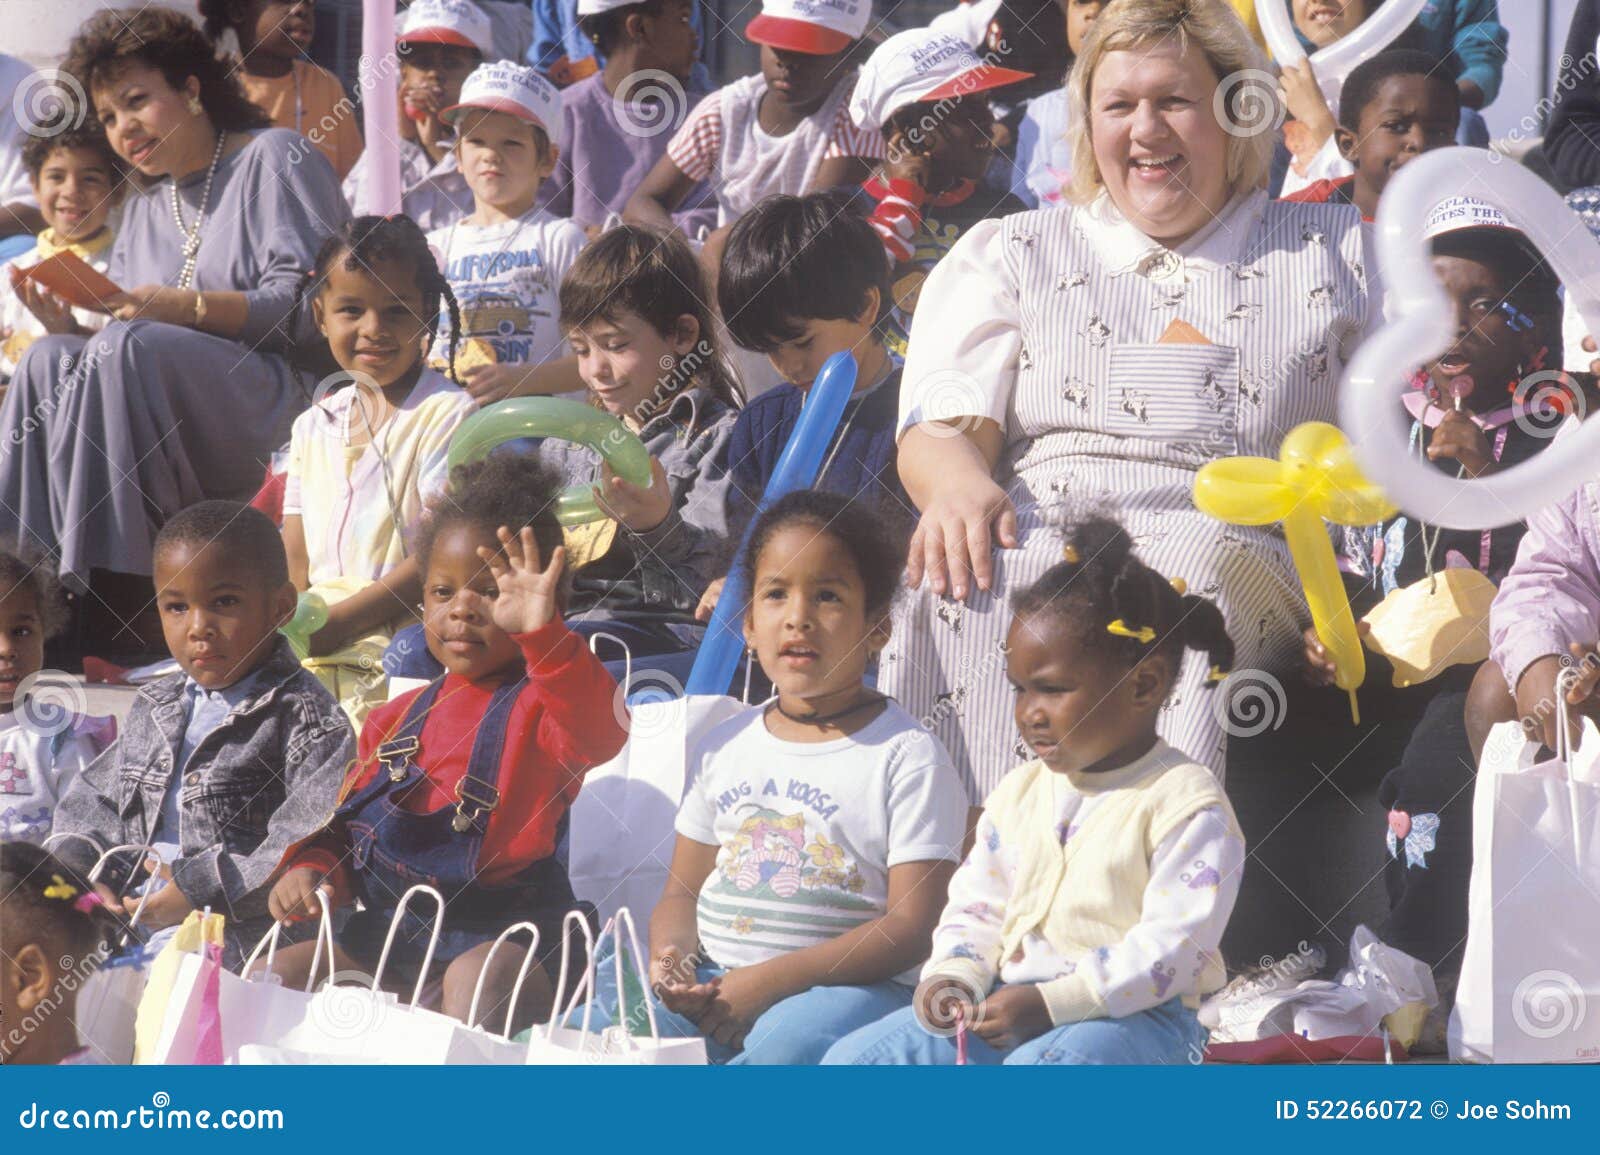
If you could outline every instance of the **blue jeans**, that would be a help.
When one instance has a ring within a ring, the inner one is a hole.
[[[1208,1036],[1193,1012],[1175,998],[1150,1010],[1119,1018],[1095,1019],[1059,1026],[1008,1051],[1000,1051],[970,1032],[967,1037],[967,1061],[973,1065],[1008,1065],[1177,1064],[1199,1061]],[[906,1007],[842,1039],[826,1053],[824,1065],[955,1065],[956,1059],[955,1038],[931,1034],[918,1022],[913,1008]]]
[[[913,987],[892,981],[866,986],[818,986],[776,1003],[756,1019],[744,1042],[743,1050],[737,1051],[708,1038],[706,1042],[708,1058],[712,1064],[749,1065],[816,1065],[836,1042],[862,1027],[909,1008]],[[608,938],[599,951],[596,964],[597,995],[591,1015],[591,1032],[612,1024],[617,1002],[613,945]],[[663,1007],[651,993],[660,1037],[689,1038],[701,1035],[694,1022]],[[629,1007],[630,1033],[648,1033],[648,1022],[642,1008]],[[697,968],[697,982],[707,982],[726,973],[728,968],[708,963]],[[580,1026],[582,1009],[575,1010],[568,1025]],[[630,983],[629,998],[636,998],[636,988]]]

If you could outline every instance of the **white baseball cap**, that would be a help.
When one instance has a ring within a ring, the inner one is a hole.
[[[865,34],[871,17],[871,0],[763,0],[761,13],[746,26],[744,34],[747,40],[779,49],[815,55],[830,55],[841,51]]]
[[[596,15],[624,7],[628,7],[642,2],[640,0],[578,0],[577,7],[578,16]]]
[[[1466,196],[1453,196],[1440,201],[1429,213],[1424,225],[1424,238],[1429,240],[1446,233],[1475,228],[1497,228],[1520,233],[1506,218],[1500,210],[1485,202]]]
[[[449,124],[455,124],[465,111],[473,109],[505,113],[540,126],[552,141],[557,141],[562,123],[562,102],[558,89],[534,68],[508,61],[499,61],[478,66],[463,83],[459,102],[441,111],[440,118]]]
[[[1000,67],[989,62],[958,36],[923,28],[896,33],[876,48],[861,69],[850,104],[851,117],[862,127],[880,128],[897,110],[913,103],[957,98],[1033,78],[1031,73]]]
[[[416,0],[403,15],[396,38],[398,42],[453,44],[474,49],[486,60],[496,58],[490,16],[469,0]]]

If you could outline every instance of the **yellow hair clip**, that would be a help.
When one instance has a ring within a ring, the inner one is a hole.
[[[1209,684],[1219,683],[1225,680],[1228,676],[1228,671],[1222,670],[1220,666],[1213,665],[1210,669],[1205,680]]]
[[[1117,618],[1106,627],[1108,633],[1118,636],[1132,639],[1144,644],[1149,644],[1155,640],[1155,631],[1149,626],[1136,629],[1127,626],[1123,620]]]
[[[1079,564],[1080,560],[1079,554],[1075,547],[1069,543],[1063,547],[1063,557],[1066,562],[1074,565]]]
[[[52,883],[43,890],[43,896],[47,898],[65,900],[71,900],[77,896],[78,889],[70,884],[58,874],[52,874]]]
[[[1180,577],[1174,577],[1170,579],[1170,586],[1179,596],[1183,596],[1187,594],[1188,588],[1186,581]]]

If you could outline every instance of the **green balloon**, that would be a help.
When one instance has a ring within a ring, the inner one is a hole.
[[[552,437],[593,448],[620,478],[645,489],[652,483],[651,457],[641,441],[622,422],[602,410],[573,400],[545,397],[508,399],[484,408],[463,422],[452,439],[447,460],[449,469],[483,459],[497,446],[516,439]],[[574,485],[561,493],[557,501],[556,520],[565,527],[604,519],[607,515],[597,506],[591,485]]]
[[[295,615],[280,630],[288,639],[294,652],[302,660],[309,656],[309,637],[326,625],[328,617],[328,606],[320,595],[309,592],[299,594]]]

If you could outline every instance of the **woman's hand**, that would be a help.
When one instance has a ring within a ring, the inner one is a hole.
[[[148,285],[127,290],[106,300],[114,318],[124,321],[139,320],[153,321],[193,328],[195,313],[196,292],[157,285]]]
[[[959,484],[948,485],[927,504],[912,537],[908,554],[907,581],[915,589],[926,577],[934,593],[964,600],[974,580],[979,590],[989,591],[993,576],[992,551],[995,538],[1003,548],[1017,548],[1018,534],[1015,508],[1003,489],[987,475],[962,475]]]
[[[604,512],[634,533],[646,533],[659,527],[672,512],[672,497],[663,466],[657,458],[650,456],[651,481],[648,487],[641,488],[617,476],[608,464],[602,463],[601,484],[594,487],[596,502]]]
[[[1334,134],[1337,124],[1328,106],[1308,59],[1284,64],[1279,79],[1279,94],[1290,115],[1304,127],[1304,142],[1295,148],[1297,158],[1304,160],[1315,154]]]
[[[1010,1050],[1049,1031],[1053,1026],[1045,1001],[1036,984],[1024,983],[999,988],[991,993],[983,1003],[976,1021],[971,1027],[972,1033],[999,1050]]]
[[[19,299],[49,335],[73,334],[81,330],[73,314],[71,306],[55,294],[32,280],[18,282],[14,277],[13,286]]]
[[[269,913],[276,922],[284,923],[321,915],[324,897],[319,889],[325,880],[320,872],[306,866],[289,870],[274,885],[268,896]]]
[[[1430,439],[1426,454],[1430,461],[1453,459],[1460,463],[1470,477],[1476,478],[1496,471],[1497,465],[1484,430],[1462,411],[1448,410]]]
[[[496,363],[475,366],[462,372],[461,381],[463,387],[480,408],[516,395],[523,382],[524,370],[519,366]]]
[[[548,564],[542,566],[538,548],[532,529],[524,526],[516,537],[503,525],[497,532],[502,548],[499,552],[480,546],[476,553],[488,566],[498,588],[491,614],[495,625],[507,634],[515,635],[532,633],[559,617],[558,590],[566,556],[564,548],[557,546]]]

